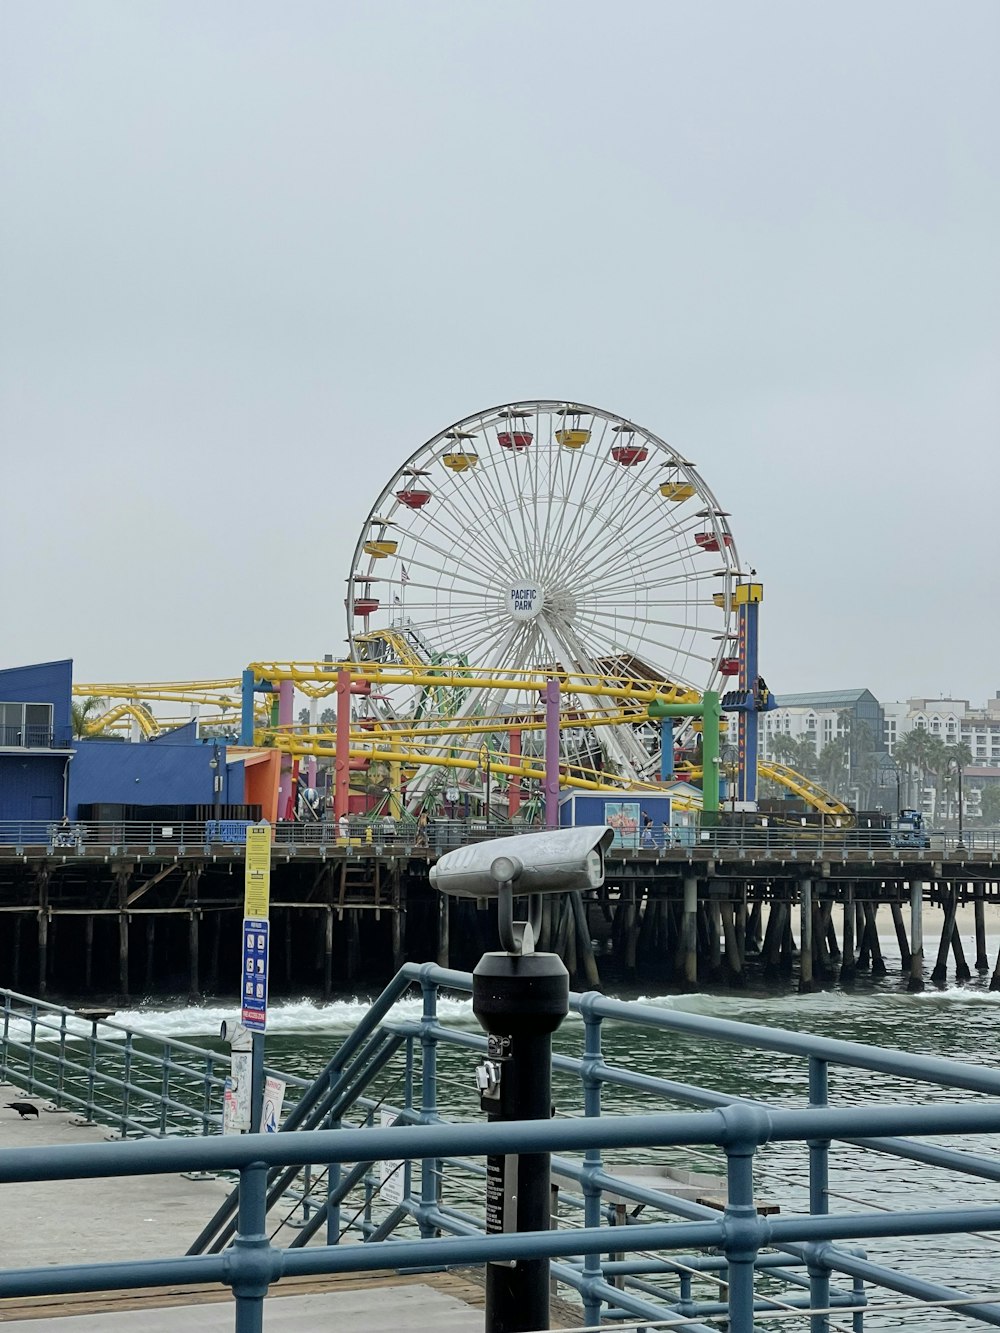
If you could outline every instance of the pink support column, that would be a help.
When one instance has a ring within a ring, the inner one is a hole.
[[[292,778],[293,760],[289,753],[281,753],[278,804],[278,819],[286,819],[290,817],[290,805],[292,798]],[[288,727],[293,723],[294,682],[290,680],[280,681],[278,697],[278,728]]]
[[[512,775],[509,780],[508,791],[508,816],[512,817],[519,812],[521,803],[521,779]],[[509,761],[511,766],[516,766],[521,760],[521,730],[518,728],[509,730]]]
[[[546,685],[545,694],[546,716],[545,739],[545,795],[546,827],[552,830],[559,826],[560,760],[560,685],[558,680],[549,680]]]
[[[347,670],[338,671],[336,692],[337,708],[335,738],[335,764],[334,815],[337,820],[349,814],[349,762],[351,697],[350,676]]]

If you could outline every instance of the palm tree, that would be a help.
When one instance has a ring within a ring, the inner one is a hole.
[[[817,757],[814,742],[806,737],[799,739],[780,733],[770,737],[768,747],[769,757],[775,762],[783,764],[810,778],[815,778],[817,770]]]
[[[939,790],[944,791],[947,784],[952,783],[955,789],[955,801],[960,785],[957,780],[957,774],[963,771],[972,761],[972,751],[966,742],[950,744],[941,741],[937,757]]]
[[[917,774],[918,786],[926,785],[927,775],[933,770],[939,743],[926,729],[917,727],[901,737],[894,748],[894,758],[906,769],[908,776],[908,792],[912,775]],[[919,806],[920,800],[916,795],[913,800],[914,806]]]
[[[106,698],[98,696],[91,696],[81,699],[72,699],[71,704],[71,727],[73,737],[78,739],[87,737],[96,729],[94,725],[98,716],[106,710],[108,702]]]

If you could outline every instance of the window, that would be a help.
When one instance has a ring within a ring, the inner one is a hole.
[[[0,703],[0,745],[8,747],[17,746],[43,748],[52,746],[52,705],[47,703],[5,703]]]

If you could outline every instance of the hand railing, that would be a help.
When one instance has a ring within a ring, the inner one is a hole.
[[[170,1282],[230,1281],[241,1310],[253,1312],[260,1287],[279,1275],[551,1256],[553,1276],[581,1300],[584,1324],[684,1317],[692,1328],[725,1315],[739,1333],[780,1309],[808,1315],[813,1333],[848,1311],[857,1329],[865,1306],[892,1292],[930,1309],[954,1305],[953,1317],[1000,1326],[1000,1293],[969,1291],[869,1259],[851,1243],[870,1237],[938,1236],[943,1271],[975,1233],[1000,1229],[994,1194],[1000,1175],[994,1146],[1000,1133],[1000,1070],[586,994],[573,996],[554,1067],[560,1118],[519,1124],[443,1122],[446,1115],[481,1121],[472,1072],[487,1040],[444,995],[469,995],[471,976],[430,965],[406,964],[308,1087],[293,1079],[299,1097],[277,1134],[219,1138],[218,1092],[227,1054],[153,1037],[5,991],[0,1075],[88,1110],[87,1119],[112,1118],[123,1136],[158,1135],[174,1142],[120,1144],[114,1157],[102,1145],[0,1153],[0,1181],[182,1170],[238,1170],[241,1182],[182,1260],[170,1260]],[[483,1153],[552,1151],[561,1230],[524,1236],[484,1234]],[[672,1077],[671,1050],[680,1042],[745,1049],[783,1069],[781,1106]],[[954,1180],[949,1206],[888,1208],[881,1183],[846,1194],[831,1186],[831,1170],[873,1153],[913,1192],[913,1164]],[[832,1069],[858,1071],[905,1085],[931,1084],[967,1101],[952,1105],[936,1093],[920,1105],[830,1106],[829,1077]],[[125,1274],[112,1266],[6,1272],[3,1292],[14,1296],[114,1286]],[[649,1046],[664,1037],[662,1072],[650,1073],[615,1060],[621,1024],[643,1028]],[[800,1185],[783,1195],[770,1178],[771,1155],[797,1146],[805,1152]],[[607,1092],[641,1101],[645,1114],[603,1115]],[[269,1211],[295,1224],[286,1250],[261,1244],[266,1231],[287,1237]],[[143,1282],[157,1284],[168,1270],[157,1262],[141,1266]],[[420,992],[419,1014],[400,1006],[415,983]],[[227,1264],[220,1253],[232,1242],[240,1262]],[[377,1126],[384,1112],[398,1121],[390,1131]],[[365,1244],[337,1246],[349,1230]],[[800,1062],[801,1080],[787,1071],[788,1061]],[[389,1200],[385,1181],[403,1185]]]
[[[76,1011],[1,989],[2,1039],[0,1046],[0,1081],[7,1080],[33,1095],[48,1097],[57,1108],[78,1112],[83,1121],[113,1128],[120,1138],[180,1134],[212,1135],[220,1132],[225,1081],[231,1071],[229,1050],[204,1048],[172,1038],[149,1036],[109,1018]],[[295,1076],[281,1075],[289,1086],[286,1094],[290,1103],[310,1081]]]

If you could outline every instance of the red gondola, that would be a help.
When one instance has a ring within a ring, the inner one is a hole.
[[[396,493],[396,498],[404,505],[415,510],[420,508],[432,498],[430,491],[421,489],[405,489]]]
[[[724,676],[734,676],[739,674],[740,666],[740,662],[738,657],[727,657],[720,660],[719,668],[720,674]]]
[[[635,466],[644,461],[648,456],[648,450],[644,445],[628,444],[621,444],[613,447],[611,453],[612,458],[621,465],[627,467]]]
[[[695,544],[701,549],[707,552],[718,552],[722,549],[719,539],[714,532],[708,531],[694,534]],[[732,535],[725,532],[722,537],[722,544],[730,548],[732,544]]]
[[[354,615],[366,617],[379,610],[379,600],[371,597],[361,597],[354,600]]]
[[[524,430],[507,430],[498,432],[497,439],[501,447],[518,451],[525,449],[532,443],[534,433]]]

